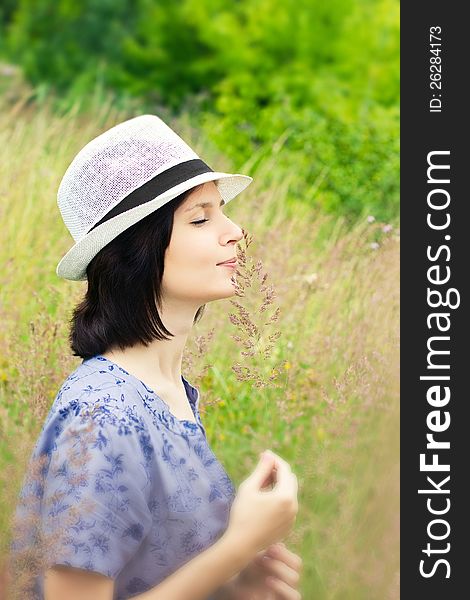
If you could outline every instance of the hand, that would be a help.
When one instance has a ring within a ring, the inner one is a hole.
[[[225,535],[236,540],[237,546],[244,545],[247,562],[259,552],[274,543],[286,537],[295,523],[298,510],[298,481],[289,464],[278,455],[266,450],[253,472],[238,486],[238,490],[231,506],[228,526]]]
[[[234,600],[301,600],[301,595],[297,589],[302,568],[302,560],[299,556],[292,552],[282,542],[271,545],[258,553],[251,563],[241,571],[233,582]],[[268,576],[275,577],[272,582],[265,581]]]

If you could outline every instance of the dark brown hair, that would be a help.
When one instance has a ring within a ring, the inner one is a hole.
[[[140,343],[146,346],[153,340],[167,340],[174,335],[166,329],[161,320],[158,309],[161,304],[161,284],[163,273],[165,251],[170,242],[175,211],[193,191],[202,186],[197,186],[181,194],[124,231],[99,251],[86,268],[88,285],[84,299],[74,308],[69,336],[69,340],[73,355],[85,360],[116,347],[122,350]],[[202,317],[205,305],[201,305],[195,315],[194,324]]]

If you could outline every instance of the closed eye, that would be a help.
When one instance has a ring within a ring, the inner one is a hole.
[[[197,225],[203,224],[205,222],[209,220],[210,219],[203,219],[201,220],[200,220],[192,222],[190,223]]]

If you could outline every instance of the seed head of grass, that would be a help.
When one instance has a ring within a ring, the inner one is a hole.
[[[272,352],[276,341],[281,337],[281,331],[277,330],[270,332],[269,328],[278,321],[281,307],[277,306],[269,315],[269,309],[276,297],[274,287],[266,283],[269,274],[263,271],[263,265],[261,260],[256,261],[248,254],[247,250],[254,237],[245,232],[243,240],[245,247],[237,246],[238,268],[232,278],[236,291],[236,295],[244,299],[244,303],[234,299],[230,300],[236,311],[229,314],[229,320],[236,327],[237,331],[232,337],[242,349],[240,353],[243,358],[243,362],[237,362],[231,367],[238,381],[251,381],[254,387],[261,388],[268,387],[279,387],[275,383],[281,371],[282,363],[272,365]]]
[[[38,577],[54,564],[65,564],[72,555],[73,547],[68,533],[93,511],[96,502],[87,498],[79,500],[76,506],[70,506],[63,498],[73,490],[77,491],[76,498],[80,497],[80,488],[85,485],[89,476],[87,466],[90,459],[89,445],[95,443],[97,439],[96,429],[91,412],[82,412],[82,422],[88,424],[79,430],[72,428],[64,434],[64,441],[67,446],[66,457],[54,455],[54,461],[47,453],[32,457],[29,463],[15,511],[10,518],[10,527],[12,538],[8,563],[8,577],[10,588],[10,596],[12,600],[36,598],[36,582]],[[63,477],[67,491],[61,489],[44,498],[45,487],[48,477],[56,478]],[[67,463],[67,469],[63,469],[64,459]],[[94,411],[99,409],[95,406]]]

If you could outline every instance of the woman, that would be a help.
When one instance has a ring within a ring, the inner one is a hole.
[[[89,281],[85,298],[74,310],[70,338],[72,353],[83,361],[64,382],[50,410],[32,458],[46,458],[40,486],[24,488],[20,497],[37,496],[41,541],[47,549],[47,570],[35,580],[35,592],[46,600],[83,599],[197,600],[231,598],[296,598],[300,558],[275,542],[285,537],[295,521],[297,509],[297,479],[286,462],[269,451],[236,494],[232,482],[210,448],[199,412],[199,392],[181,373],[183,351],[193,323],[200,319],[205,303],[235,294],[236,245],[244,232],[223,213],[223,206],[252,182],[252,177],[215,172],[172,130],[155,115],[142,115],[117,125],[88,143],[76,156],[64,175],[58,190],[58,207],[75,243],[56,267],[59,277]],[[276,578],[272,583],[264,581],[269,572]]]

